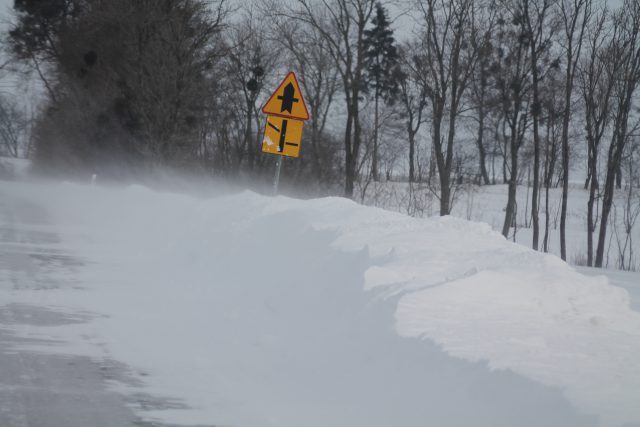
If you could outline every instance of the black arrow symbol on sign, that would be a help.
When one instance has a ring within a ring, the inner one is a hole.
[[[295,93],[295,89],[291,81],[284,89],[282,97],[281,95],[276,98],[282,101],[281,108],[280,112],[287,111],[292,114],[293,102],[299,102],[299,99],[294,97]]]

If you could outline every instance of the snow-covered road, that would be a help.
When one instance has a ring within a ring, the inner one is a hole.
[[[126,396],[109,389],[108,380],[131,383],[130,367],[106,357],[98,358],[58,351],[60,345],[66,345],[54,336],[48,337],[38,332],[41,328],[62,327],[90,322],[97,314],[82,311],[66,310],[58,306],[57,292],[79,284],[65,279],[84,263],[59,247],[60,239],[43,206],[25,199],[0,192],[0,427],[130,427],[146,425],[134,412],[131,406],[145,406],[160,408],[172,407],[172,402],[142,393]],[[12,295],[16,300],[29,301],[20,303],[12,302]],[[153,424],[158,427],[169,425]]]
[[[640,379],[636,362],[640,345],[640,315],[629,309],[628,294],[597,279],[583,278],[558,260],[512,245],[484,226],[451,219],[418,220],[336,199],[308,201],[262,197],[251,193],[208,199],[154,192],[143,188],[105,189],[71,185],[0,183],[0,200],[13,211],[24,202],[47,214],[47,224],[1,219],[3,249],[29,246],[31,251],[64,254],[78,261],[71,265],[45,264],[46,273],[35,276],[17,267],[14,254],[0,262],[0,301],[4,309],[29,306],[72,319],[85,312],[83,321],[36,322],[28,330],[29,339],[50,341],[23,343],[16,347],[3,340],[1,352],[48,357],[82,357],[95,363],[121,366],[126,373],[95,381],[95,388],[120,393],[143,418],[183,424],[292,427],[417,426],[610,426],[639,423],[640,410],[632,404],[640,400]],[[33,242],[10,242],[15,229],[57,237]],[[144,405],[130,398],[142,394],[175,402],[175,407]],[[25,329],[0,317],[1,328],[15,339],[25,339]],[[0,388],[9,383],[0,358]],[[36,285],[43,280],[66,284],[58,287]]]

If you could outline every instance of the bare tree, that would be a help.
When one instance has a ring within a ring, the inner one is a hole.
[[[529,126],[529,107],[531,100],[531,82],[530,51],[527,47],[527,36],[522,34],[523,20],[521,12],[517,6],[508,1],[504,4],[506,14],[499,17],[497,22],[496,51],[496,58],[491,68],[491,72],[494,77],[498,100],[501,107],[500,116],[502,120],[501,136],[504,144],[504,177],[508,184],[508,195],[502,233],[506,238],[514,221],[517,207],[516,200],[516,195],[519,173],[519,153],[525,141],[525,134]]]
[[[439,180],[440,215],[447,215],[451,212],[453,182],[452,177],[454,162],[454,147],[456,139],[456,122],[461,112],[463,96],[469,85],[477,57],[475,18],[475,2],[471,0],[426,0],[418,3],[418,7],[421,12],[424,25],[424,32],[422,38],[422,47],[426,56],[424,73],[428,76],[430,86],[427,93],[431,104],[432,142]]]
[[[628,130],[628,124],[633,102],[633,97],[640,81],[640,4],[633,0],[625,0],[622,7],[614,17],[614,25],[618,27],[615,38],[610,48],[615,55],[620,58],[621,64],[617,75],[614,91],[616,98],[612,140],[608,150],[607,166],[604,187],[601,218],[595,266],[602,267],[604,258],[604,252],[608,221],[612,208],[616,176],[619,172],[625,147],[629,139]]]
[[[297,70],[310,114],[309,122],[311,131],[308,140],[311,145],[311,155],[309,156],[316,179],[322,181],[332,169],[332,165],[327,163],[333,159],[325,154],[328,148],[321,145],[331,142],[324,135],[329,112],[333,104],[336,93],[339,89],[338,72],[329,53],[326,38],[315,28],[307,26],[300,22],[283,19],[281,15],[274,14],[276,33],[272,35],[279,43],[287,49],[293,67]]]
[[[341,78],[346,107],[346,124],[344,138],[345,160],[345,182],[344,193],[347,198],[353,196],[356,173],[362,140],[362,132],[360,118],[360,102],[365,86],[365,55],[364,36],[365,28],[369,22],[375,7],[375,0],[296,0],[297,8],[292,12],[282,12],[283,15],[307,24],[321,35],[325,42],[325,46]]]
[[[73,25],[85,5],[79,0],[62,0],[57,2],[29,2],[23,1],[14,3],[14,10],[16,17],[16,22],[9,32],[9,44],[15,56],[37,73],[52,101],[56,101],[55,80],[50,74],[50,70],[63,59],[59,40]]]
[[[261,133],[261,115],[259,111],[260,106],[258,101],[265,92],[264,79],[274,79],[281,56],[275,42],[266,36],[268,30],[261,17],[250,7],[242,11],[243,14],[239,21],[227,34],[228,53],[225,58],[227,80],[230,92],[229,100],[236,110],[243,113],[232,118],[241,121],[238,125],[243,127],[242,137],[234,142],[237,166],[236,171],[240,170],[239,165],[244,163],[244,171],[250,173],[254,172],[259,162],[259,152]]]
[[[563,117],[562,140],[563,184],[560,224],[560,240],[561,258],[566,261],[566,223],[568,194],[569,172],[569,124],[571,119],[572,95],[574,87],[574,81],[586,29],[592,13],[592,0],[560,0],[559,8],[562,19],[562,27],[560,43],[564,51],[565,69],[564,108]]]
[[[562,109],[562,83],[557,79],[553,75],[548,84],[550,90],[542,105],[543,110],[546,114],[544,120],[546,129],[546,133],[544,141],[544,167],[543,178],[545,190],[545,230],[543,238],[543,251],[548,253],[549,249],[550,221],[551,223],[550,189],[553,184],[556,162],[559,151],[561,131],[561,117],[559,113]]]
[[[542,65],[542,56],[548,51],[550,44],[551,31],[546,20],[551,4],[551,0],[523,0],[519,7],[522,18],[522,34],[524,41],[528,46],[531,72],[532,90],[532,112],[531,110],[533,129],[533,152],[534,156],[533,173],[532,210],[531,208],[533,231],[532,246],[534,250],[538,250],[539,240],[539,204],[540,142],[540,130],[539,132],[541,108],[540,82],[543,77],[544,69]]]
[[[409,146],[409,182],[412,183],[416,181],[416,137],[425,119],[424,111],[427,106],[427,96],[428,84],[424,79],[424,75],[419,71],[425,68],[424,62],[424,57],[420,55],[417,47],[412,44],[406,44],[400,48],[400,62],[401,72],[399,82],[401,111],[401,115],[404,119]]]
[[[633,230],[637,221],[640,216],[640,187],[638,184],[638,173],[637,168],[640,164],[638,153],[640,145],[636,135],[628,148],[623,164],[627,167],[622,168],[627,172],[627,176],[624,195],[623,217],[622,219],[623,233],[619,233],[616,221],[612,221],[618,249],[618,254],[617,267],[622,270],[632,271],[638,267],[634,252]],[[616,217],[615,212],[616,207],[614,203],[614,218]]]
[[[6,155],[12,157],[19,157],[24,148],[25,134],[27,127],[27,121],[24,114],[19,108],[15,101],[4,95],[0,95],[0,155]]]
[[[491,89],[489,84],[490,80],[490,69],[493,53],[493,45],[491,41],[492,25],[490,25],[478,42],[478,63],[471,84],[471,88],[469,97],[471,104],[476,111],[478,117],[474,117],[478,123],[478,127],[476,141],[478,152],[479,169],[478,174],[478,182],[488,186],[491,182],[488,174],[486,161],[485,132],[489,116],[493,107],[490,93]]]
[[[601,142],[610,123],[611,114],[610,109],[617,68],[620,63],[619,59],[608,48],[611,40],[608,26],[608,9],[603,9],[594,20],[594,25],[588,32],[586,40],[588,49],[588,53],[582,62],[578,70],[578,79],[580,92],[582,97],[588,154],[587,164],[588,170],[589,197],[587,203],[587,265],[593,266],[593,234],[596,229],[598,210],[595,205],[599,187],[598,162]]]

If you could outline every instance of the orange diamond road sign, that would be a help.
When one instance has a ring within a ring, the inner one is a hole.
[[[285,78],[276,90],[262,108],[262,112],[269,115],[302,120],[309,120],[309,114],[296,77],[295,72],[290,72]]]
[[[275,116],[268,116],[266,123],[264,135],[262,143],[262,151],[266,153],[274,154],[291,157],[299,157],[300,147],[304,122],[299,120],[291,119]]]

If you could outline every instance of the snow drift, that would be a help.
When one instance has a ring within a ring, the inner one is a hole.
[[[70,185],[33,185],[0,183],[0,192],[43,206],[61,240],[58,248],[81,258],[83,265],[59,274],[74,286],[56,290],[47,301],[48,305],[100,314],[90,323],[41,330],[42,335],[62,337],[72,345],[57,351],[77,351],[127,362],[139,374],[148,391],[183,400],[189,408],[146,412],[145,416],[174,422],[248,426],[412,426],[617,425],[640,423],[640,314],[630,309],[627,291],[609,285],[604,277],[584,277],[557,258],[510,243],[487,225],[450,218],[417,219],[335,198],[301,201],[283,197],[269,198],[249,192],[210,199],[155,192],[139,186],[121,190]],[[5,298],[30,300],[34,293],[11,291]]]

